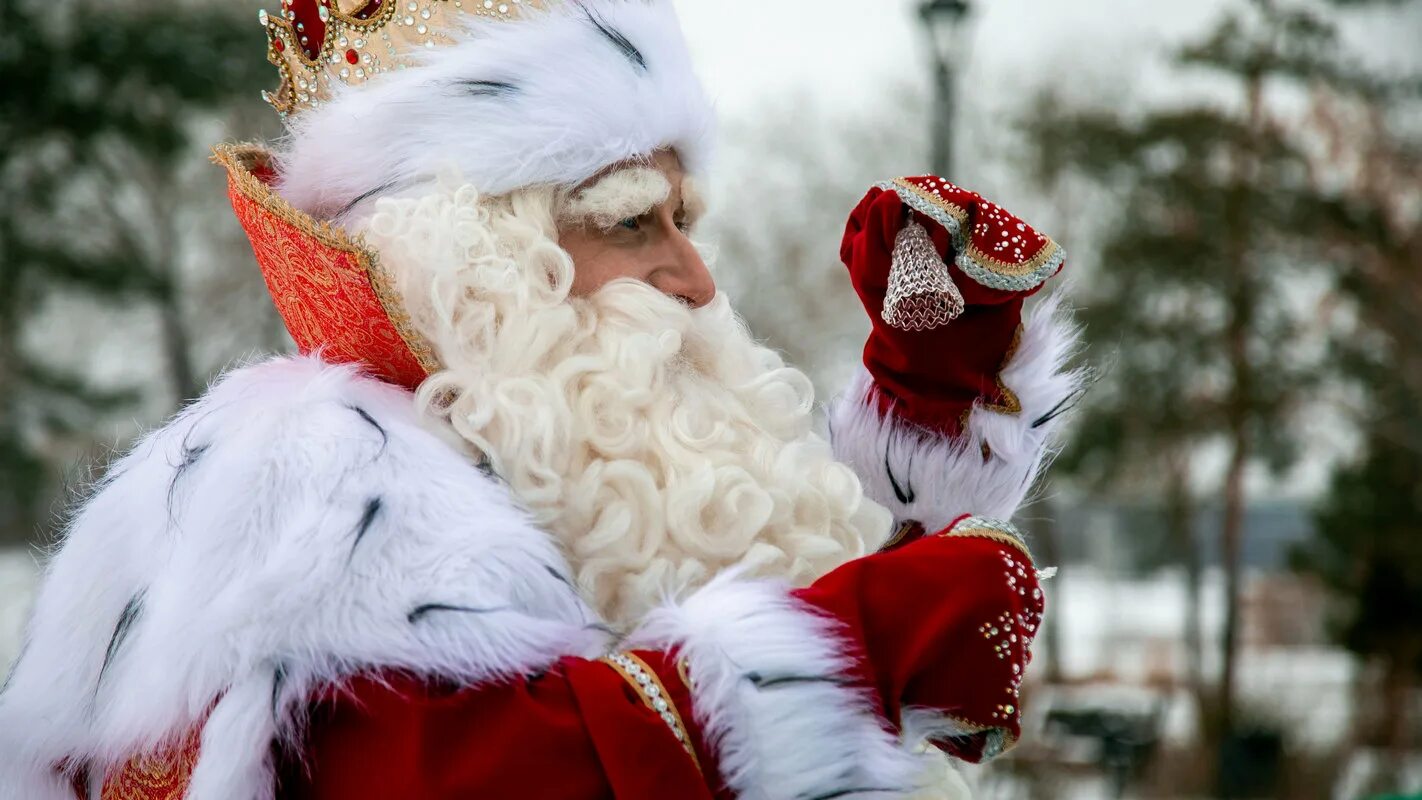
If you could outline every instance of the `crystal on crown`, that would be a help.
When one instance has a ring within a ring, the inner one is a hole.
[[[283,116],[317,106],[330,97],[337,83],[356,87],[380,74],[408,66],[419,48],[434,48],[452,43],[455,30],[471,16],[505,20],[516,19],[523,10],[545,7],[545,0],[282,0],[280,12],[259,11],[258,18],[268,37],[268,60],[278,68],[282,80],[276,92],[263,92],[263,97]]]

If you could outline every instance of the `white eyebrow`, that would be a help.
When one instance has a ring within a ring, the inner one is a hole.
[[[560,212],[561,220],[576,222],[588,221],[600,228],[610,229],[624,219],[638,217],[667,201],[673,189],[665,174],[649,167],[639,166],[619,170],[574,193],[564,204]]]

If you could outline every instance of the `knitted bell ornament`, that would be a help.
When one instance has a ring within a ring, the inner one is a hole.
[[[998,205],[936,176],[922,176],[883,182],[874,186],[851,214],[840,253],[874,326],[863,354],[882,410],[935,432],[954,436],[964,428],[968,413],[977,406],[1009,415],[1020,412],[1020,403],[998,377],[1015,350],[1021,327],[1023,302],[1063,267],[1064,253],[1056,243]]]
[[[916,222],[909,221],[895,239],[887,292],[881,316],[884,321],[895,328],[907,331],[929,330],[943,326],[960,316],[964,309],[964,298],[954,282],[947,266],[937,253],[926,229]]]

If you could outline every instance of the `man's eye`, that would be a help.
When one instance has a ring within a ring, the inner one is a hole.
[[[640,226],[640,220],[635,217],[629,217],[618,222],[618,226],[633,231],[639,230]]]

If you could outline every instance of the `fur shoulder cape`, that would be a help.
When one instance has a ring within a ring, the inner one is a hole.
[[[410,394],[346,368],[305,357],[276,359],[230,372],[205,395],[117,462],[78,511],[47,568],[22,652],[0,701],[0,797],[72,800],[72,771],[100,774],[133,754],[165,746],[206,719],[190,797],[258,797],[270,794],[269,744],[296,735],[304,702],[315,688],[369,668],[398,669],[473,682],[527,673],[566,655],[600,655],[608,645],[593,612],[581,602],[553,539],[532,525],[501,484],[418,423]]]

